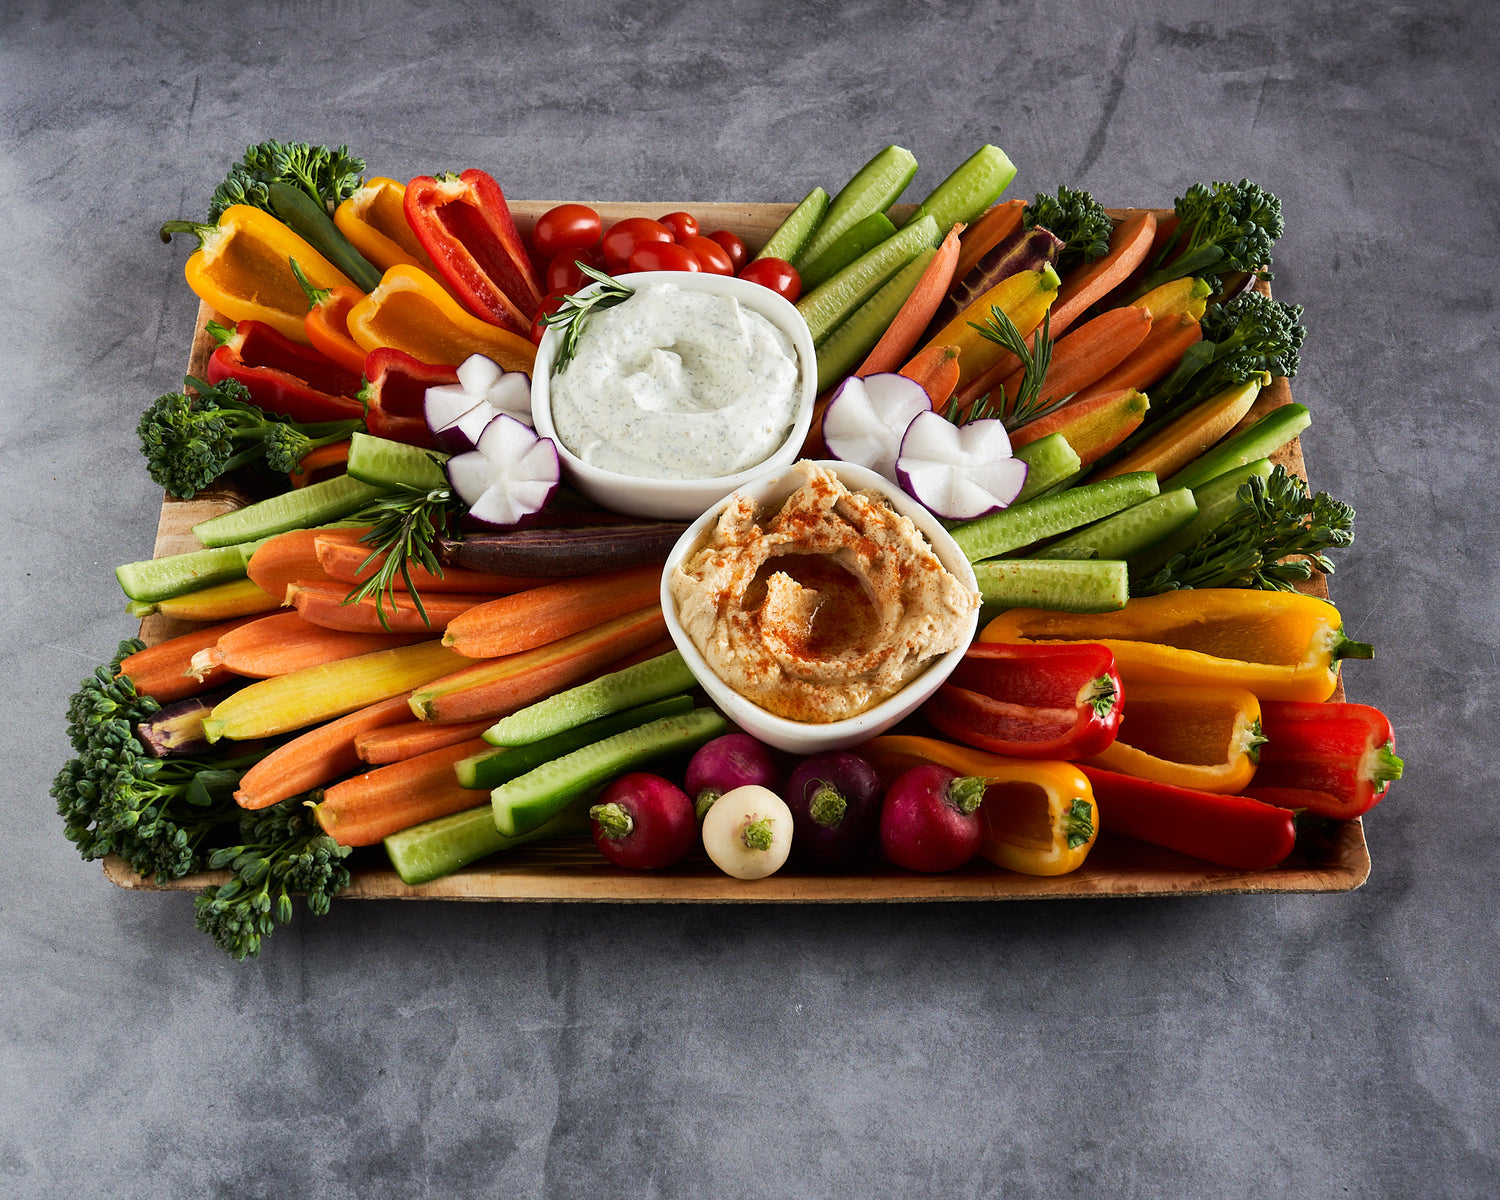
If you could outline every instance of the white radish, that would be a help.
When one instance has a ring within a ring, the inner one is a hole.
[[[702,821],[702,839],[705,850],[716,866],[732,877],[748,880],[760,879],[773,874],[786,862],[792,842],[793,819],[789,808],[776,793],[760,785],[750,784],[731,789],[715,800]]]
[[[971,520],[1008,507],[1023,488],[1029,468],[1025,462],[1013,457],[1009,436],[1001,420],[985,418],[957,426],[935,411],[914,417],[905,432],[895,464],[897,482],[910,495],[941,519]]]
[[[824,411],[822,430],[824,442],[831,456],[839,460],[870,468],[895,483],[894,466],[902,438],[912,420],[921,413],[932,411],[931,398],[919,383],[895,373],[876,373],[866,377],[850,376],[835,391]]]
[[[476,521],[499,527],[511,526],[541,510],[550,500],[560,481],[560,465],[555,444],[512,416],[503,413],[493,417],[476,440],[476,449],[450,458],[445,467],[454,492],[468,506],[468,515]]]
[[[486,356],[473,353],[457,368],[458,382],[428,388],[424,395],[424,416],[440,448],[455,453],[473,449],[486,426],[494,416],[505,413],[529,427],[533,424],[530,401],[530,378],[525,372],[507,372]]]

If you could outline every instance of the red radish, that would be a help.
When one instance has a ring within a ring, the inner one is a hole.
[[[1001,419],[981,419],[957,426],[937,412],[927,411],[912,419],[902,439],[895,465],[896,480],[906,492],[940,518],[971,521],[1009,506],[1020,492],[1027,478],[1028,464],[1012,456],[1010,439]]]
[[[872,856],[877,840],[884,785],[874,766],[864,757],[846,750],[817,754],[803,760],[792,771],[783,794],[794,821],[794,848],[797,860],[830,869],[849,869]]]
[[[638,870],[660,869],[677,864],[690,852],[697,840],[697,823],[692,804],[685,792],[664,777],[644,772],[633,772],[620,777],[605,788],[589,811],[593,838],[602,855],[617,866]]]
[[[542,438],[516,418],[503,413],[491,418],[479,437],[474,450],[452,457],[445,466],[454,493],[467,505],[469,518],[484,524],[499,527],[511,526],[543,509],[559,485],[560,465],[555,444],[548,438]]]
[[[778,791],[781,774],[768,747],[750,735],[742,733],[732,733],[712,739],[696,751],[685,770],[685,789],[693,801],[700,821],[708,809],[723,793],[748,784],[754,784]]]
[[[902,375],[886,372],[862,377],[850,376],[837,387],[824,410],[822,433],[825,446],[832,458],[870,468],[895,483],[894,466],[906,428],[919,413],[932,411],[931,399],[922,385]]]
[[[981,825],[978,811],[986,789],[986,781],[979,777],[964,777],[938,764],[925,764],[909,769],[895,780],[886,794],[880,817],[880,838],[883,855],[892,863],[909,870],[933,873],[954,870],[968,862],[978,851],[981,839]]]
[[[711,860],[724,872],[736,878],[751,880],[763,878],[775,872],[785,863],[793,840],[792,815],[783,800],[767,788],[756,785],[745,785],[724,793],[708,810],[702,825],[703,845]]]

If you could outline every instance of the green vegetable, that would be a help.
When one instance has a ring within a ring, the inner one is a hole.
[[[799,272],[802,291],[810,291],[894,234],[897,229],[884,213],[873,213],[853,225],[826,250]]]
[[[880,286],[874,293],[838,324],[816,350],[818,374],[817,391],[821,393],[855,370],[875,346],[909,297],[937,253],[936,248],[925,248]]]
[[[189,499],[229,471],[248,466],[283,474],[295,470],[302,457],[312,449],[345,439],[362,426],[360,419],[304,424],[266,411],[251,402],[247,387],[229,378],[216,385],[188,376],[185,391],[161,395],[141,416],[136,430],[151,479],[176,498]]]
[[[951,534],[972,563],[1028,546],[1047,538],[1083,526],[1157,494],[1160,486],[1151,472],[1135,472],[1041,496],[959,526]]]
[[[447,488],[450,484],[443,465],[449,456],[441,452],[383,438],[364,432],[356,432],[351,436],[346,471],[353,478],[382,489],[430,490]]]
[[[970,224],[998,200],[1015,176],[1016,168],[1006,154],[994,145],[986,144],[969,157],[929,194],[907,219],[907,225],[929,214],[936,220],[940,238],[945,237],[955,224]]]
[[[423,823],[387,837],[384,845],[392,865],[404,883],[414,885],[431,882],[489,855],[533,842],[588,836],[590,829],[588,809],[593,797],[587,794],[567,806],[553,818],[530,832],[513,838],[500,834],[496,828],[492,806],[488,804]]]
[[[302,191],[331,217],[337,206],[363,184],[364,160],[350,156],[346,144],[335,149],[303,143],[283,143],[270,140],[248,147],[242,160],[231,168],[227,177],[214,192],[210,202],[208,223],[215,223],[226,208],[236,204],[245,204],[273,213],[269,191],[271,183],[286,183]]]
[[[1174,205],[1178,226],[1153,262],[1150,271],[1134,293],[1132,300],[1171,280],[1193,276],[1206,279],[1221,293],[1226,276],[1248,273],[1269,281],[1273,247],[1285,228],[1280,203],[1276,196],[1245,179],[1236,184],[1221,182],[1193,185]]]
[[[871,213],[884,212],[896,201],[917,172],[918,164],[911,152],[893,144],[885,148],[872,157],[833,198],[810,236],[790,261],[798,269],[813,261],[838,239],[846,230]]]
[[[908,225],[797,301],[796,307],[807,322],[815,344],[824,343],[840,322],[851,315],[887,281],[924,250],[937,245],[936,222],[929,216],[914,224]]]
[[[496,746],[524,746],[614,713],[658,700],[695,687],[696,681],[679,651],[674,650],[626,668],[608,673],[586,683],[553,694],[500,719],[483,734],[484,740]]]
[[[1134,595],[1150,595],[1177,589],[1234,587],[1292,591],[1295,583],[1310,578],[1314,571],[1330,575],[1335,568],[1321,551],[1352,544],[1354,509],[1322,492],[1310,497],[1305,482],[1277,465],[1266,479],[1252,474],[1238,490],[1239,509],[1202,538],[1191,550],[1173,556],[1155,573],[1131,588]]]
[[[290,530],[330,524],[350,517],[386,494],[383,490],[358,481],[346,474],[337,476],[215,516],[193,526],[192,532],[205,547],[219,547],[252,541]]]
[[[1012,456],[1028,463],[1028,473],[1025,483],[1015,503],[1022,503],[1038,496],[1080,472],[1081,460],[1061,432],[1040,438],[1014,450]]]
[[[1191,489],[1197,512],[1193,519],[1173,534],[1128,556],[1131,578],[1136,579],[1153,574],[1169,559],[1192,548],[1208,533],[1239,509],[1238,490],[1253,474],[1267,479],[1273,469],[1269,459],[1262,458],[1219,475]],[[1177,489],[1168,487],[1163,494]]]
[[[115,574],[125,595],[132,601],[150,604],[186,594],[191,591],[245,577],[247,573],[248,555],[240,545],[229,545],[125,564],[115,567]]]
[[[1058,237],[1064,243],[1055,266],[1060,274],[1082,263],[1094,261],[1107,253],[1114,225],[1107,212],[1089,192],[1060,185],[1055,197],[1039,193],[1023,211],[1022,224],[1028,230],[1040,226]]]
[[[1168,490],[1053,542],[1032,556],[1039,559],[1126,559],[1178,531],[1193,519],[1197,511],[1193,494],[1188,488]]]
[[[790,263],[794,261],[828,210],[830,199],[823,187],[814,187],[787,217],[755,255],[756,259],[771,257]]]
[[[305,892],[308,909],[316,915],[326,915],[332,898],[351,881],[345,862],[352,848],[342,846],[320,830],[305,797],[298,796],[261,810],[241,810],[237,843],[214,850],[207,863],[211,870],[229,869],[234,877],[227,883],[206,889],[194,901],[196,927],[209,934],[217,945],[238,960],[259,955],[262,939],[293,918],[292,892]]]
[[[369,293],[379,286],[383,273],[362,255],[336,226],[323,205],[300,188],[284,182],[274,182],[269,185],[268,191],[272,212],[310,244],[362,291]]]
[[[1017,560],[995,560],[976,564],[974,569],[985,608],[1033,607],[1072,612],[1105,612],[1124,608],[1129,597],[1127,565],[1121,560],[1080,559],[1021,559]]]
[[[1288,443],[1311,424],[1311,413],[1301,404],[1287,404],[1274,409],[1241,433],[1227,440],[1192,462],[1163,483],[1164,487],[1184,486],[1196,489],[1204,483],[1228,471],[1266,457]]]

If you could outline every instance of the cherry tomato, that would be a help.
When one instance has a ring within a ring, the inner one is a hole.
[[[799,273],[785,260],[767,257],[751,261],[739,272],[739,278],[750,280],[767,287],[794,303],[801,295],[801,283]]]
[[[748,252],[744,242],[740,237],[731,231],[725,230],[711,232],[708,237],[720,245],[729,256],[735,273],[739,272],[744,266],[748,258]]]
[[[692,250],[674,243],[663,243],[647,242],[637,246],[628,259],[628,271],[683,271],[696,272],[702,270],[701,264]]]
[[[695,235],[679,240],[679,244],[693,253],[697,258],[703,271],[727,276],[735,274],[731,258],[719,243],[708,238]]]
[[[681,244],[687,237],[696,236],[700,233],[698,220],[689,213],[682,211],[677,211],[659,218],[660,223],[672,231],[674,240]]]
[[[591,249],[599,245],[602,230],[601,217],[592,208],[579,204],[563,204],[549,210],[537,219],[532,237],[533,246],[539,258],[548,262],[564,251]]]
[[[577,262],[581,261],[595,268],[602,268],[602,260],[597,253],[587,250],[565,250],[551,259],[545,271],[544,285],[548,292],[572,293],[595,281],[578,268]]]
[[[613,273],[624,270],[633,251],[640,245],[650,243],[669,243],[673,241],[672,231],[660,222],[648,218],[630,217],[618,221],[604,233],[601,246],[606,270]]]
[[[543,322],[544,317],[558,310],[568,293],[555,291],[545,297],[537,311],[532,323],[529,336],[533,344],[540,344],[546,328]]]

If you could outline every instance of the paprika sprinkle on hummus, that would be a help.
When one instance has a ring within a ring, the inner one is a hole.
[[[850,491],[830,469],[805,461],[796,467],[805,480],[774,512],[765,513],[746,495],[732,496],[708,538],[674,570],[669,585],[682,627],[715,673],[738,693],[776,716],[809,723],[826,723],[853,717],[898,692],[938,657],[966,643],[980,596],[946,568],[920,530],[876,492]]]

